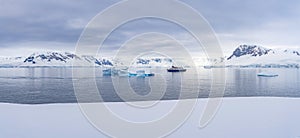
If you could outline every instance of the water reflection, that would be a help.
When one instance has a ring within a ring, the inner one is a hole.
[[[102,76],[101,69],[90,69],[78,68],[78,70],[95,71],[96,77],[83,75],[81,78],[75,78],[72,80],[72,68],[0,68],[0,102],[19,103],[64,103],[77,102],[73,89],[73,81],[79,79],[83,84],[87,84],[85,88],[86,93],[82,95],[85,99],[84,102],[98,102],[100,97],[94,97],[92,91],[89,91],[89,84],[95,78],[100,93],[104,100],[102,101],[118,102],[123,101],[118,95],[113,85],[113,81],[111,76]],[[226,69],[226,81],[225,97],[231,97],[254,96],[269,96],[292,97],[300,97],[300,73],[299,69]],[[184,73],[170,73],[163,69],[157,69],[152,70],[157,74],[153,77],[122,77],[118,78],[119,82],[127,81],[135,94],[142,96],[147,96],[152,93],[147,99],[138,99],[130,94],[126,96],[131,100],[161,100],[178,99],[181,91],[182,77],[187,78],[192,78],[191,75],[195,75],[188,71]],[[208,97],[210,91],[212,71],[208,69],[199,69],[199,76],[200,90],[199,97],[204,98]],[[263,71],[275,72],[280,76],[276,77],[258,77],[256,74]],[[185,98],[194,98],[189,96],[193,91],[182,93]],[[185,84],[192,84],[195,80],[189,79],[185,79]],[[151,85],[155,86],[160,89],[152,89]],[[184,85],[183,87],[188,90],[189,85]],[[160,97],[161,92],[166,92],[161,96]]]

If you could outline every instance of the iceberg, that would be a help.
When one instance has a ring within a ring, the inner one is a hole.
[[[257,76],[264,77],[277,77],[278,75],[278,74],[266,72],[261,72],[257,74]]]
[[[132,76],[143,77],[148,77],[156,75],[154,73],[150,73],[149,71],[149,73],[144,70],[139,70],[135,72],[129,72],[129,76],[132,77]]]
[[[122,69],[118,71],[118,76],[121,77],[125,77],[129,76],[128,70],[126,69]]]

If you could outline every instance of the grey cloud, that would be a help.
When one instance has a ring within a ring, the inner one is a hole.
[[[298,24],[300,23],[300,1],[296,0],[285,1],[279,0],[225,0],[181,0],[195,9],[205,17],[219,36],[224,49],[228,49],[232,50],[235,46],[241,43],[254,43],[270,45],[296,45],[300,42],[297,37],[300,36]],[[118,1],[106,0],[63,0],[59,1],[49,0],[8,0],[10,1],[0,0],[0,48],[6,47],[21,46],[23,42],[28,46],[32,43],[39,42],[41,49],[48,46],[54,42],[66,44],[68,48],[75,45],[85,25],[97,14]],[[107,39],[104,44],[104,51],[112,51],[118,48],[129,39],[138,34],[149,32],[158,32],[167,34],[173,36],[191,46],[197,45],[188,35],[184,29],[179,26],[161,20],[147,19],[143,19],[130,22],[116,29]],[[116,18],[123,14],[112,15]],[[129,9],[128,12],[138,12]],[[170,14],[177,14],[175,12],[170,11]],[[191,22],[195,20],[186,18]]]
[[[77,1],[69,0],[60,1],[46,0],[42,1],[38,0],[13,0],[9,1],[1,1],[0,14],[0,24],[1,28],[0,37],[0,43],[36,41],[43,41],[72,42],[76,42],[85,24],[87,24],[89,20],[102,10],[115,2],[107,0],[106,1],[98,0]],[[79,20],[81,23],[77,24]]]
[[[198,1],[192,0],[184,0],[184,2],[190,5],[198,11],[207,18],[217,32],[225,32],[243,29],[246,28],[250,28],[262,25],[269,21],[275,22],[279,20],[288,20],[292,21],[300,17],[300,13],[299,9],[300,7],[300,1],[296,0],[285,1],[279,0],[263,0],[265,1],[257,0],[211,0],[207,1],[203,0]]]

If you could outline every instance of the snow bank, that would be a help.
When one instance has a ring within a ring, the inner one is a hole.
[[[276,138],[296,138],[300,136],[300,109],[300,99],[284,98],[225,98],[220,109],[210,124],[206,127],[200,129],[198,126],[200,117],[204,108],[207,99],[200,99],[198,102],[196,107],[191,116],[183,126],[170,135],[172,137],[181,137],[200,138],[198,137],[213,138],[233,137],[265,138],[269,137]],[[73,138],[80,138],[84,137],[93,138],[106,137],[104,135],[91,126],[85,117],[81,114],[80,110],[76,104],[63,104],[41,105],[27,105],[5,104],[0,104],[0,123],[0,137],[7,138],[37,138],[41,137],[46,138],[64,138],[68,137]],[[142,112],[134,112],[128,111],[123,103],[104,103],[107,105],[118,114],[122,114],[123,117],[140,119],[144,116],[144,118],[149,119],[165,113],[171,107],[177,102],[175,101],[163,101],[156,105],[161,109],[155,109],[148,111],[153,113],[141,116]]]

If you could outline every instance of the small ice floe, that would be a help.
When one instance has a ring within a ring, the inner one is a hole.
[[[102,72],[103,76],[111,76],[112,74],[112,69],[103,69]]]
[[[140,77],[144,77],[145,75],[145,70],[137,70],[136,73],[137,75],[136,76]]]
[[[117,75],[118,74],[118,70],[113,68],[105,68],[107,69],[103,69],[102,72],[103,76],[108,76]]]
[[[129,72],[129,76],[132,77],[130,76],[144,77],[154,76],[154,73],[149,73],[144,70],[138,70],[135,72]]]
[[[128,70],[126,69],[122,69],[118,71],[118,76],[122,77],[126,77],[129,76]]]
[[[261,72],[257,74],[257,76],[264,77],[277,77],[278,75],[278,74],[267,72]]]
[[[146,73],[145,75],[146,77],[153,76],[154,76],[154,73]]]

